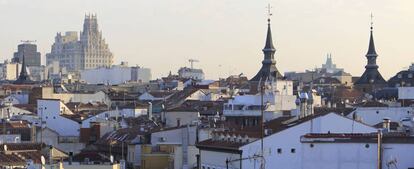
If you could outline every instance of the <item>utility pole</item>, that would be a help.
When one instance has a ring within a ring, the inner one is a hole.
[[[261,133],[261,164],[260,168],[263,169],[265,168],[264,159],[264,84],[261,79],[259,83],[260,90],[261,102],[261,119],[260,123],[261,129],[260,127]]]
[[[40,112],[40,143],[43,144],[43,107],[41,107],[39,108]]]

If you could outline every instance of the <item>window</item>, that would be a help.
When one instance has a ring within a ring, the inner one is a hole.
[[[310,144],[310,147],[313,148],[314,146],[314,144]]]
[[[282,153],[282,149],[280,148],[278,148],[277,151],[278,154],[281,154]]]
[[[291,153],[295,153],[296,152],[295,148],[292,148],[291,151]]]
[[[370,147],[368,143],[367,145],[366,143],[365,148],[369,148]]]
[[[376,114],[379,114],[379,111],[376,111]]]

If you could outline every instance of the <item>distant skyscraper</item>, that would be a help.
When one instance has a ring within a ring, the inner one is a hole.
[[[379,66],[376,64],[376,60],[378,56],[375,49],[373,33],[373,28],[371,25],[369,47],[368,51],[366,55],[367,60],[367,64],[365,67],[365,71],[359,79],[354,83],[355,87],[360,89],[364,92],[371,92],[376,88],[380,88],[385,87],[387,83],[382,76],[378,70]]]
[[[14,53],[14,58],[13,56],[12,62],[19,63],[21,64],[22,63],[23,55],[25,56],[25,61],[27,66],[40,66],[41,64],[41,56],[40,52],[37,52],[37,48],[36,44],[32,44],[28,42],[25,42],[19,45],[18,44],[18,48],[17,52]]]
[[[51,53],[46,54],[47,64],[53,63],[51,62],[55,61],[59,61],[60,66],[66,68],[71,71],[77,71],[87,69],[92,69],[100,67],[110,67],[113,63],[114,58],[108,47],[108,45],[105,41],[102,36],[102,32],[98,28],[97,18],[96,15],[86,15],[85,18],[82,32],[80,32],[80,38],[79,40],[77,32],[67,32],[62,37],[61,33],[58,33],[52,46]]]

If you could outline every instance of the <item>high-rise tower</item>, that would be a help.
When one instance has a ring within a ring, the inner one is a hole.
[[[80,37],[78,38],[78,32],[66,32],[65,35],[58,33],[55,38],[55,42],[52,46],[51,53],[46,55],[47,59],[47,64],[50,64],[54,61],[59,61],[60,67],[66,67],[67,70],[75,71],[87,69],[92,69],[100,67],[110,67],[113,63],[114,56],[109,49],[108,45],[105,40],[102,36],[102,32],[99,30],[98,23],[96,15],[86,15],[84,20],[83,29],[80,33]]]
[[[14,53],[14,58],[13,56],[12,62],[18,63],[22,64],[23,52],[25,56],[25,62],[27,66],[40,66],[41,64],[41,56],[40,52],[37,51],[37,47],[36,44],[32,44],[31,41],[23,41],[23,43],[18,45],[18,48],[17,52]]]

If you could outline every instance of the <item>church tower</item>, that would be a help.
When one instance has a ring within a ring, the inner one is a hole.
[[[268,20],[268,24],[266,40],[264,49],[262,50],[264,54],[264,59],[262,62],[262,66],[258,73],[250,80],[251,82],[268,81],[275,81],[282,78],[282,76],[276,67],[276,62],[274,58],[274,57],[276,50],[273,44],[272,37],[271,29],[270,18]]]
[[[17,80],[12,83],[15,84],[19,84],[17,85],[27,84],[31,84],[35,83],[30,79],[29,73],[28,75],[27,70],[25,59],[25,56],[23,52],[22,59],[22,65],[21,69],[20,74]]]
[[[387,82],[384,79],[378,70],[379,66],[376,63],[376,62],[378,55],[376,51],[374,43],[373,30],[373,24],[371,21],[370,35],[369,46],[367,54],[365,55],[367,59],[367,64],[365,67],[365,71],[362,75],[354,84],[354,86],[358,89],[362,90],[364,92],[369,93],[377,89],[385,87]]]

